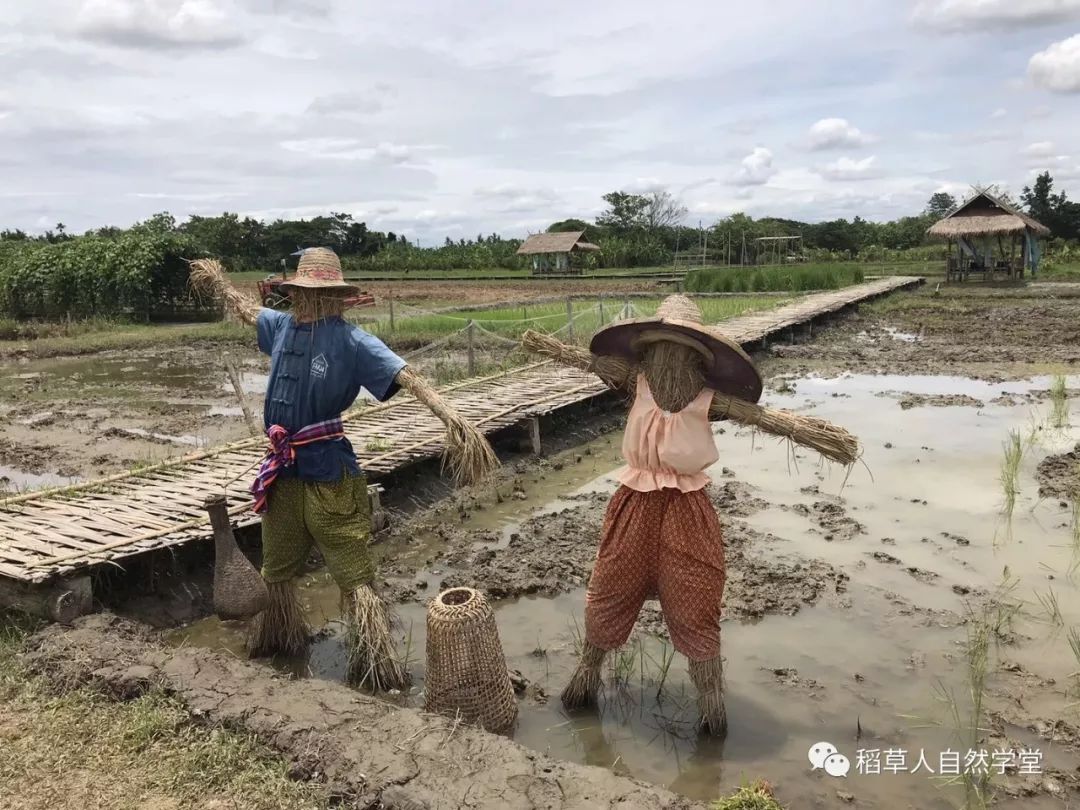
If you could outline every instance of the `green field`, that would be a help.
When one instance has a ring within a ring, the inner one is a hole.
[[[500,308],[397,316],[392,329],[388,317],[362,324],[364,328],[393,345],[407,347],[419,346],[465,329],[472,320],[477,324],[477,339],[485,339],[481,329],[507,339],[517,339],[528,329],[549,333],[569,334],[566,302],[556,302]],[[577,300],[572,303],[574,320],[573,330],[575,338],[590,336],[603,325],[626,316],[647,317],[654,314],[662,298],[631,298],[632,313],[624,312],[626,302],[616,299]],[[787,301],[783,296],[734,296],[726,298],[703,298],[698,300],[706,323],[714,323],[751,311],[775,307]]]
[[[862,264],[829,264],[813,265],[800,265],[769,267],[736,267],[704,268],[692,271],[686,276],[685,284],[687,291],[716,293],[777,291],[800,292],[836,289],[864,281],[866,273]]]

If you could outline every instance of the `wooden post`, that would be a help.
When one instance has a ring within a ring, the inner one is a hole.
[[[604,311],[603,298],[601,297],[598,302],[599,312],[599,324],[602,328],[605,323],[605,315]]]
[[[568,296],[566,303],[567,317],[567,331],[569,339],[573,342],[574,336],[573,313],[572,298]]]
[[[703,241],[702,266],[704,267],[706,263],[706,259],[708,240],[708,232],[706,229],[703,233]]]
[[[17,611],[63,624],[69,624],[75,619],[92,611],[93,603],[90,577],[85,575],[55,581],[39,585],[24,583],[0,577],[0,607]]]
[[[468,377],[474,377],[476,372],[475,365],[475,321],[470,319],[467,328],[467,349]]]
[[[394,300],[392,292],[389,298],[389,321],[390,331],[393,332],[395,328],[395,323]]]
[[[533,417],[528,420],[529,436],[533,454],[539,455],[542,453],[542,449],[539,418]]]
[[[227,373],[251,435],[256,436],[261,435],[263,431],[258,427],[251,410],[247,403],[242,387],[239,373],[229,353],[223,353],[222,357]]]

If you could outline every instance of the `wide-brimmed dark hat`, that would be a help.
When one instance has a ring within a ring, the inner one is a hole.
[[[590,351],[595,355],[620,357],[633,362],[640,359],[644,351],[650,344],[660,341],[672,341],[691,347],[704,357],[703,370],[707,386],[714,390],[755,404],[760,398],[763,388],[761,377],[750,358],[739,345],[721,333],[718,329],[704,325],[700,308],[685,295],[672,295],[664,300],[653,318],[627,320],[614,323],[598,331],[591,340]]]
[[[332,289],[358,293],[357,287],[344,281],[340,261],[336,253],[332,249],[319,247],[305,249],[299,260],[296,275],[282,282],[280,286],[314,289]]]

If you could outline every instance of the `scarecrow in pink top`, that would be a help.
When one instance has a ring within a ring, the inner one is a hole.
[[[605,358],[619,358],[619,368],[629,368],[618,387],[635,393],[622,446],[627,465],[618,476],[620,486],[608,505],[595,566],[588,585],[585,612],[585,644],[579,664],[561,699],[568,709],[594,704],[602,683],[601,668],[606,653],[626,643],[645,600],[658,597],[675,648],[688,658],[690,676],[699,694],[700,724],[704,731],[722,736],[726,730],[720,637],[720,616],[725,577],[724,543],[718,516],[705,490],[710,479],[704,470],[719,459],[709,421],[714,391],[755,404],[762,393],[761,377],[741,347],[703,324],[700,310],[687,296],[672,295],[661,304],[654,319],[618,322],[599,331],[592,340],[593,369],[608,379],[600,368]]]

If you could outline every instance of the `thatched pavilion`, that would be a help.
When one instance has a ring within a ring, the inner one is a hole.
[[[949,242],[947,262],[947,280],[965,280],[972,274],[981,274],[985,280],[993,280],[995,274],[1001,273],[1007,278],[1023,277],[1025,270],[1029,268],[1034,277],[1039,263],[1039,238],[1049,236],[1050,230],[1036,220],[986,191],[979,191],[963,204],[928,229],[929,235]]]
[[[564,273],[581,273],[580,265],[575,267],[570,254],[584,252],[599,251],[600,247],[584,240],[584,231],[569,231],[537,234],[529,236],[517,250],[517,254],[531,256],[532,270],[533,274]]]

